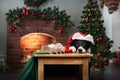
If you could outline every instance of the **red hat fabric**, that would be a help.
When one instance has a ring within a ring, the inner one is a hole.
[[[81,32],[77,32],[75,33],[71,36],[70,37],[68,40],[68,44],[70,45],[71,41],[74,40],[85,40],[91,42],[93,45],[94,43],[93,36],[92,36],[89,34],[87,35]]]

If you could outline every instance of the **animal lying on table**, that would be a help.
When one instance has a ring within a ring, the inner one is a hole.
[[[73,40],[70,45],[71,46],[70,49],[73,48],[74,48],[74,51],[78,53],[90,53],[91,52],[90,48],[92,44],[91,42],[84,40]]]
[[[89,34],[85,34],[81,32],[77,32],[73,34],[68,40],[68,45],[65,49],[66,52],[79,53],[91,53],[91,49],[90,51],[91,48],[91,45],[94,44],[93,36]]]
[[[63,45],[60,43],[54,43],[56,44],[43,45],[41,48],[41,50],[45,51],[50,53],[57,54],[65,53],[65,49]]]

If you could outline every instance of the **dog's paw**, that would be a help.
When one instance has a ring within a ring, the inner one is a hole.
[[[70,45],[69,50],[72,50],[72,52],[76,52],[76,48],[73,46],[71,46]]]

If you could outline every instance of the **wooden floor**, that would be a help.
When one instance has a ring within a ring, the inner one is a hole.
[[[120,80],[120,65],[110,64],[108,65],[110,66],[107,66],[105,71],[103,72],[91,72],[90,76],[90,80]],[[64,75],[66,74],[62,75],[64,74],[60,75],[55,75],[57,74],[53,75],[48,75],[46,72],[45,80],[78,80],[77,77],[79,76],[68,74],[70,75]],[[18,69],[20,70],[11,70],[5,73],[0,73],[0,80],[16,80],[16,78],[20,72],[22,70]]]

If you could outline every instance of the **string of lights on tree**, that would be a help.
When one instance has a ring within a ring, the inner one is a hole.
[[[109,59],[111,59],[115,57],[115,54],[110,51],[112,50],[110,50],[112,46],[113,42],[113,41],[108,38],[105,33],[105,27],[103,26],[103,22],[105,22],[101,19],[102,15],[99,9],[99,7],[97,3],[97,0],[88,0],[88,2],[86,6],[84,7],[83,14],[81,17],[80,26],[79,25],[78,30],[86,34],[90,34],[93,35],[94,41],[95,42],[92,46],[91,48],[91,52],[93,55],[92,60],[91,58],[91,63],[92,67],[91,65],[92,68],[90,69],[94,69],[103,70],[105,65],[106,66],[107,66],[109,62]]]
[[[47,21],[46,20],[52,21],[53,25],[54,23],[53,29],[58,31],[58,33],[64,33],[68,30],[67,29],[72,27],[73,26],[75,25],[73,23],[70,19],[71,16],[69,14],[68,16],[65,10],[61,10],[61,12],[58,7],[54,6],[53,9],[50,7],[42,9],[36,8],[37,7],[38,7],[47,1],[48,0],[24,0],[24,3],[28,6],[35,7],[32,9],[28,9],[25,7],[20,8],[16,7],[18,8],[11,10],[10,9],[8,13],[6,13],[7,18],[6,18],[9,25],[10,25],[11,29],[12,32],[16,32],[17,30],[17,26],[18,28],[20,24],[23,19],[32,18],[36,17],[40,19],[41,20]],[[30,2],[34,1],[33,2],[33,3]],[[39,5],[37,4],[40,3]]]

